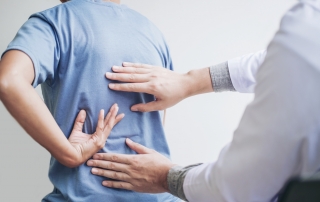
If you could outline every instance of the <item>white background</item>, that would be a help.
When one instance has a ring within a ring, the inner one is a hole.
[[[157,25],[164,34],[170,47],[176,71],[184,73],[192,69],[205,67],[222,62],[234,57],[266,48],[278,28],[281,17],[297,0],[201,0],[197,1],[185,0],[123,0],[122,2],[146,16]],[[193,163],[213,161],[218,158],[220,150],[232,139],[232,135],[238,124],[246,105],[252,100],[253,96],[236,93],[222,93],[218,94],[208,94],[190,98],[169,109],[167,115],[166,132],[174,163],[186,165]],[[39,201],[53,189],[47,176],[50,154],[30,138],[9,114],[0,101],[0,201],[9,202],[29,202]],[[17,31],[31,14],[60,4],[58,0],[1,0],[0,7],[0,52],[2,53]]]

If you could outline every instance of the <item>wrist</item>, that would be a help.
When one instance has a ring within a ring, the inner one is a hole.
[[[166,171],[163,177],[161,178],[163,179],[162,182],[162,186],[165,192],[171,193],[170,192],[168,179],[169,171],[174,167],[178,165],[172,164],[170,165],[167,167],[166,166]]]
[[[70,146],[66,147],[67,148],[61,150],[60,154],[58,154],[57,159],[60,163],[70,168],[74,168],[79,166],[86,161],[83,158],[83,157],[79,151],[80,148],[76,147],[79,145],[74,145],[70,144]]]
[[[209,68],[202,68],[204,69],[200,69],[192,70],[185,74],[185,81],[184,83],[186,87],[185,90],[186,91],[185,93],[186,97],[190,97],[195,95],[204,93],[213,92],[213,89],[211,79],[210,72]]]

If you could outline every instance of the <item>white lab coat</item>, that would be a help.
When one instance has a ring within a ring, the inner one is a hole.
[[[246,109],[238,128],[234,133],[233,140],[221,152],[217,161],[213,163],[209,163],[193,168],[187,173],[183,187],[187,199],[192,202],[265,202],[273,200],[288,179],[294,176],[314,173],[320,169],[320,37],[320,0],[307,0],[299,3],[286,13],[281,22],[280,28],[268,47],[267,52],[263,51],[234,59],[228,62],[231,79],[236,90],[240,92],[255,92],[255,99]]]

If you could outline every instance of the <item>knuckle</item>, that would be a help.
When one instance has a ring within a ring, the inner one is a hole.
[[[134,81],[135,79],[135,75],[134,74],[130,74],[129,77],[129,78],[130,81]]]
[[[94,145],[100,149],[102,149],[104,146],[104,142],[100,139],[102,138],[96,137],[92,139],[94,140],[93,141]]]
[[[114,163],[110,163],[109,168],[110,170],[114,170],[115,168],[115,164]]]
[[[127,84],[127,87],[129,90],[133,90],[134,88],[134,84]]]
[[[151,92],[151,94],[155,94],[157,90],[157,86],[156,82],[151,82],[149,85],[149,89]]]
[[[133,158],[132,161],[133,166],[137,171],[141,166],[139,160],[137,158]]]
[[[154,73],[149,76],[153,79],[155,79],[159,78],[158,74],[154,74]]]
[[[114,182],[110,181],[109,180],[108,185],[111,187],[115,187],[114,184]]]
[[[92,160],[91,163],[93,167],[99,166],[99,162],[98,164],[97,162]]]
[[[106,176],[107,173],[103,170],[99,169],[98,170],[98,175],[102,176]]]
[[[151,89],[152,90],[154,90],[156,87],[156,83],[155,82],[151,82],[149,86]]]
[[[135,167],[137,162],[137,158],[134,156],[132,156],[130,162],[133,168]]]
[[[114,179],[118,179],[119,176],[117,172],[114,172],[112,175],[113,180]]]
[[[123,183],[119,183],[119,188],[123,189],[124,187]]]
[[[114,155],[112,157],[111,155],[111,160],[114,161],[118,161],[118,157]]]

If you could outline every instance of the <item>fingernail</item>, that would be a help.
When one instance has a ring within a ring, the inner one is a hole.
[[[127,62],[123,62],[123,66],[129,65],[129,63]]]
[[[102,184],[105,186],[108,186],[109,184],[109,183],[105,181],[104,180]]]
[[[112,69],[114,70],[118,70],[120,68],[117,66],[113,66]]]
[[[92,157],[95,159],[100,159],[100,156],[97,154],[96,154]]]
[[[93,166],[93,162],[92,161],[88,161],[87,164],[89,166]]]
[[[126,141],[127,139],[127,143],[133,143],[133,141],[131,139],[127,138]]]
[[[112,73],[108,72],[107,71],[106,76],[107,78],[111,78],[112,77]]]
[[[115,86],[115,84],[109,84],[109,88],[113,89]]]
[[[98,173],[98,169],[94,168],[92,168],[92,172],[93,174],[97,174]]]

